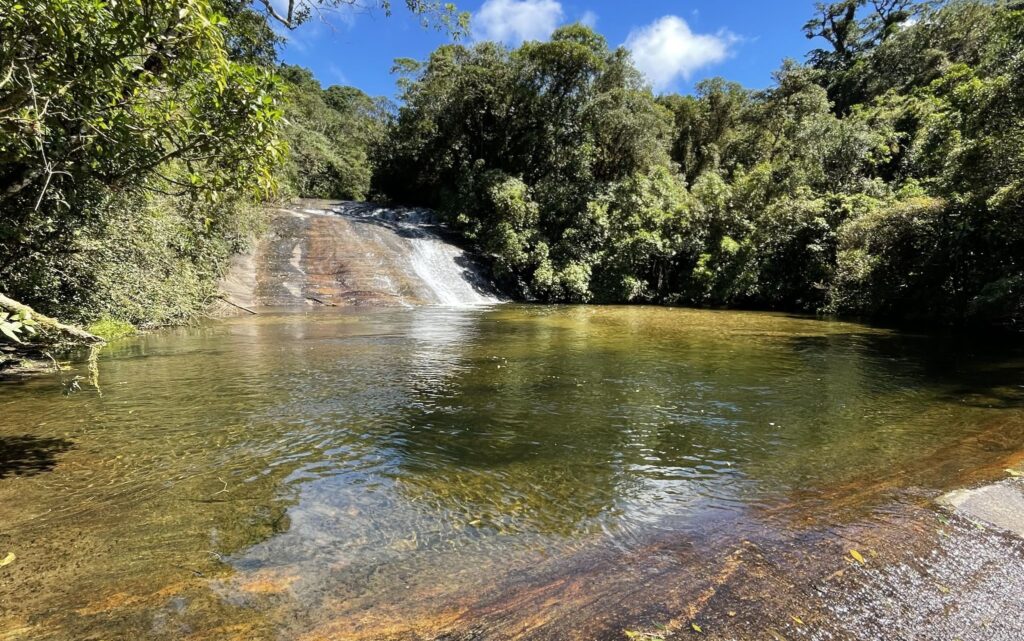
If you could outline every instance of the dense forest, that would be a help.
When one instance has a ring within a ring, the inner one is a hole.
[[[511,49],[492,42],[441,46],[427,61],[397,60],[401,98],[398,107],[349,87],[322,87],[307,70],[279,64],[273,22],[289,28],[309,19],[317,4],[290,3],[287,13],[237,0],[149,0],[116,4],[86,0],[6,0],[0,19],[0,291],[45,312],[84,323],[105,319],[147,327],[191,319],[212,300],[227,260],[261,229],[262,203],[298,196],[380,200],[435,208],[492,265],[496,280],[514,296],[537,301],[670,304],[780,309],[922,323],[1015,325],[1024,316],[1024,2],[853,0],[821,5],[802,29],[816,46],[804,62],[783,61],[769,89],[754,91],[722,79],[703,80],[692,95],[654,95],[623,49],[612,49],[600,35],[580,24],[561,28],[548,40]],[[419,14],[427,25],[463,34],[467,17],[448,4],[408,0],[402,8]]]
[[[532,42],[512,51],[495,44],[441,47],[423,64],[405,61],[403,104],[379,152],[376,189],[395,200],[436,207],[493,261],[497,277],[520,296],[547,301],[642,302],[784,309],[931,323],[1015,322],[1024,316],[1024,4],[975,2],[919,4],[901,0],[850,0],[820,7],[804,32],[826,46],[811,52],[806,64],[785,60],[768,90],[752,91],[719,78],[699,83],[695,95],[652,95],[622,49],[611,50],[599,35],[578,24],[558,30],[548,42]]]

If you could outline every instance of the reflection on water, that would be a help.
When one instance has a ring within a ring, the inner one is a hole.
[[[783,539],[803,529],[874,519],[903,502],[927,499],[945,487],[977,479],[1024,448],[1024,359],[1004,352],[997,357],[859,326],[770,315],[641,308],[499,306],[474,309],[433,308],[250,317],[199,328],[151,335],[109,347],[101,361],[102,396],[90,389],[64,398],[58,381],[43,378],[0,386],[0,554],[18,554],[0,585],[0,637],[18,639],[139,638],[375,638],[476,626],[470,614],[508,594],[584,569],[603,568],[615,590],[627,590],[657,568],[685,562],[649,551],[684,545],[713,554],[746,540]]]

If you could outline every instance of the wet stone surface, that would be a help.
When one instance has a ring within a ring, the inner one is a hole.
[[[229,301],[245,307],[346,306],[404,307],[426,304],[483,304],[497,302],[497,297],[482,268],[468,253],[446,241],[441,228],[434,224],[428,212],[413,209],[381,208],[366,203],[308,200],[274,212],[269,229],[250,254],[235,258],[223,285]]]
[[[1024,541],[997,530],[980,527],[969,519],[954,514],[932,534],[915,539],[907,538],[895,548],[897,554],[893,561],[866,565],[860,576],[835,592],[824,595],[837,628],[842,628],[851,639],[960,639],[964,641],[1012,641],[1020,638],[1024,625]]]
[[[1024,479],[1014,478],[977,488],[957,490],[942,497],[940,503],[951,508],[963,516],[1024,538]]]

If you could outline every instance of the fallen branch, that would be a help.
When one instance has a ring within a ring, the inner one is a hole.
[[[325,306],[338,307],[336,303],[327,302],[318,298],[310,296],[306,296],[306,299],[320,304]]]
[[[215,297],[231,306],[246,312],[252,315],[258,315],[258,312],[233,302],[223,295],[219,295]]]
[[[57,320],[38,313],[29,307],[0,293],[0,309],[13,313],[27,313],[37,324],[41,328],[58,334],[75,342],[91,345],[105,344],[105,340],[78,327],[62,323]]]

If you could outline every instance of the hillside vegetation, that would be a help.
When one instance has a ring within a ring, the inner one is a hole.
[[[364,197],[369,184],[368,146],[385,121],[374,116],[374,127],[362,126],[379,107],[355,89],[333,88],[323,92],[307,72],[278,65],[277,52],[281,40],[270,27],[295,28],[322,8],[351,4],[351,0],[295,0],[282,15],[272,3],[256,4],[243,0],[5,0],[0,7],[0,292],[41,312],[84,324],[103,319],[149,327],[184,322],[202,313],[217,293],[217,283],[231,255],[242,250],[264,222],[263,203],[296,195]],[[398,4],[432,24],[458,33],[466,19],[445,4],[428,0],[404,0]],[[376,0],[377,7],[389,13],[393,5],[387,0]]]
[[[492,43],[441,47],[424,63],[407,62],[403,104],[379,153],[378,190],[396,200],[436,207],[493,261],[497,275],[518,295],[537,300],[577,302],[643,302],[784,309],[927,323],[1014,323],[1024,319],[1024,4],[975,2],[934,3],[846,1],[822,6],[803,29],[827,47],[810,52],[807,65],[785,60],[768,90],[753,91],[719,78],[700,82],[694,95],[653,96],[623,50],[611,50],[601,36],[579,24],[558,30],[548,43],[530,42],[512,51]]]

